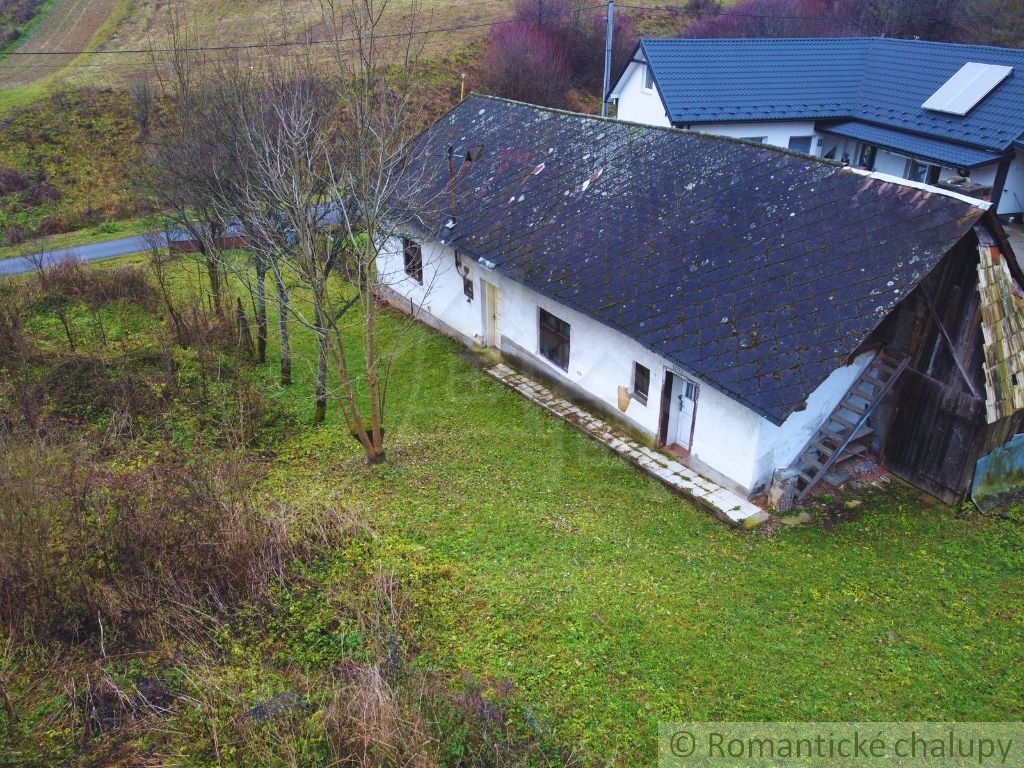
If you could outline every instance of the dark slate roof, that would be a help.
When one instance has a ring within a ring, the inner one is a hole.
[[[417,197],[425,230],[462,252],[548,297],[616,329],[775,422],[782,423],[837,366],[842,365],[880,321],[984,214],[980,208],[959,199],[869,177],[832,163],[779,149],[706,134],[625,123],[473,95],[417,139],[413,147]],[[480,160],[456,168],[456,225],[445,228],[449,213],[447,202],[431,212],[421,201],[448,201],[448,145],[460,160],[470,147],[483,147]]]
[[[1005,157],[1006,153],[974,148],[951,142],[907,133],[903,131],[871,124],[862,121],[850,120],[837,123],[817,122],[816,130],[865,142],[901,153],[934,160],[955,168],[973,168],[997,162]]]
[[[642,39],[639,45],[652,68],[671,120],[678,124],[757,120],[850,118],[1002,152],[1024,133],[1024,50],[884,38],[822,38],[776,39],[753,38],[749,39]],[[964,118],[924,109],[920,106],[968,61],[1012,66],[1015,71]]]

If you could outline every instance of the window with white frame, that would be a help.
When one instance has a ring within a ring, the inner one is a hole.
[[[651,66],[648,64],[644,66],[644,75],[643,88],[648,91],[654,90],[654,78]]]

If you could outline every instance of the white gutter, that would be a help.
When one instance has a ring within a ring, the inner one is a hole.
[[[972,197],[947,189],[921,182],[914,181],[888,174],[860,169],[849,166],[843,170],[885,182],[897,184],[935,194],[947,196],[972,205],[986,211],[990,209],[992,202]]]

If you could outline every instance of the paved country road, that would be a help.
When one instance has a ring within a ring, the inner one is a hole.
[[[147,250],[150,244],[146,235],[135,235],[91,244],[52,250],[37,254],[0,260],[0,275],[14,275],[33,271],[38,268],[38,262],[41,257],[45,266],[51,266],[72,258],[80,262],[89,262],[121,256]],[[165,236],[161,234],[161,244]]]

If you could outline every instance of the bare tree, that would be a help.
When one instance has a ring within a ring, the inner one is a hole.
[[[189,211],[210,209],[209,222],[225,222],[236,216],[254,256],[255,280],[252,290],[259,315],[265,273],[270,273],[278,290],[282,344],[287,344],[289,324],[311,331],[318,341],[315,420],[324,420],[329,399],[335,401],[371,464],[383,460],[386,393],[396,356],[396,342],[381,343],[378,289],[387,276],[378,275],[378,256],[395,245],[430,202],[416,193],[430,175],[422,163],[412,163],[405,144],[418,128],[416,96],[420,47],[415,4],[401,4],[392,14],[388,0],[323,0],[322,20],[332,47],[332,71],[325,73],[310,53],[280,58],[268,50],[223,64],[199,86],[193,77],[181,76],[176,89],[179,101],[191,105],[189,140],[200,144],[195,154],[212,160],[194,177],[190,192],[198,196]],[[289,301],[288,286],[300,287],[310,303]]]
[[[259,237],[250,229],[255,213],[247,208],[246,188],[251,176],[244,140],[247,123],[254,117],[252,107],[240,115],[235,107],[254,104],[252,91],[257,72],[235,60],[223,65],[207,59],[185,27],[172,17],[171,26],[173,47],[166,68],[170,77],[157,79],[175,109],[158,141],[150,143],[149,163],[141,175],[142,185],[175,222],[183,236],[194,243],[209,277],[212,305],[219,316],[223,316],[225,301],[222,295],[229,275],[245,285],[253,301],[256,328],[255,357],[261,364],[266,358],[268,331],[266,275],[274,275],[279,322],[280,381],[283,386],[292,384],[292,357],[289,324],[290,297],[288,287],[279,270],[271,269],[283,245],[284,232],[274,237]],[[245,235],[249,263],[239,270],[236,260],[227,258],[228,246],[237,244],[237,234]],[[255,214],[261,216],[265,205],[261,202]]]
[[[420,59],[423,37],[416,34],[420,13],[416,2],[392,6],[391,0],[321,0],[321,15],[331,40],[341,118],[338,122],[330,170],[330,196],[336,207],[347,258],[352,311],[344,315],[329,314],[325,317],[330,333],[330,349],[341,385],[338,400],[353,433],[363,447],[370,464],[384,459],[383,433],[387,390],[396,357],[395,348],[382,345],[379,331],[381,310],[377,292],[383,276],[378,273],[378,258],[401,238],[418,219],[416,207],[431,207],[436,202],[423,195],[427,187],[424,166],[413,163],[406,144],[419,126],[415,101],[421,82]],[[350,338],[341,319],[350,318],[349,325],[358,329]]]
[[[169,64],[170,78],[160,80],[164,100],[174,107],[162,122],[159,137],[148,144],[147,163],[136,176],[136,184],[172,221],[194,246],[207,272],[212,306],[219,317],[224,315],[223,239],[226,226],[214,202],[220,158],[216,154],[217,144],[211,133],[215,128],[209,124],[200,77],[207,64],[194,36],[173,17],[171,27],[173,46]]]
[[[316,332],[321,351],[318,372],[316,421],[322,421],[326,412],[326,353],[318,301],[331,268],[325,262],[321,214],[328,191],[324,169],[329,165],[331,125],[335,117],[333,95],[313,69],[310,59],[280,60],[265,55],[249,62],[237,61],[221,68],[208,96],[222,154],[238,167],[227,171],[220,178],[218,201],[222,217],[236,215],[245,234],[256,277],[251,287],[256,306],[258,337],[266,334],[265,283],[267,272],[272,275],[277,292],[281,342],[285,355],[289,346],[289,323],[298,322]],[[308,321],[289,299],[288,283],[296,282],[314,292],[314,318]],[[282,383],[291,383],[290,356],[282,356]]]

